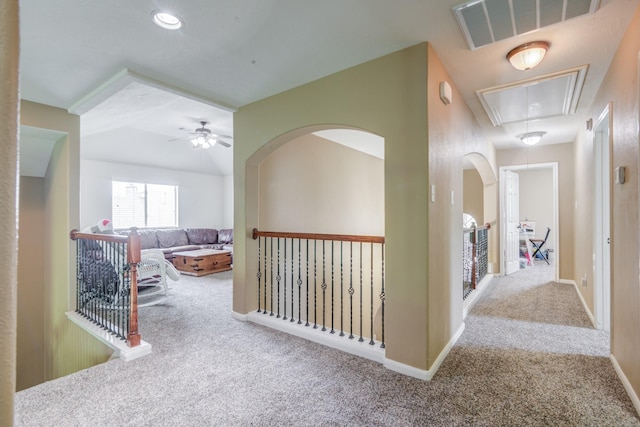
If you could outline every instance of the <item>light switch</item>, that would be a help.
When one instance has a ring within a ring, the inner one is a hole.
[[[431,202],[434,203],[435,203],[436,197],[436,189],[435,184],[432,184],[431,187]]]
[[[454,205],[455,200],[454,191],[455,190],[451,190],[450,195],[450,201],[451,205]]]

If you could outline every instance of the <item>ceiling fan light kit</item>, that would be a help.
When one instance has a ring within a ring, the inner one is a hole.
[[[549,47],[549,43],[544,41],[535,41],[520,45],[508,52],[506,57],[513,67],[523,71],[531,69],[538,65],[543,59]]]
[[[227,148],[231,146],[229,143],[224,141],[223,138],[232,138],[227,135],[220,135],[212,133],[211,130],[205,127],[208,122],[204,121],[200,121],[201,127],[196,129],[192,132],[188,138],[194,148],[203,148],[205,149],[210,148],[219,143],[222,146]]]

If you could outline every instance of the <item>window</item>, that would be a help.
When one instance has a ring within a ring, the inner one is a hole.
[[[463,213],[463,228],[466,229],[471,228],[476,222],[475,218],[469,214],[465,213]]]
[[[177,211],[178,191],[178,186],[139,183],[112,181],[112,219],[114,228],[143,227],[174,227],[178,225]]]

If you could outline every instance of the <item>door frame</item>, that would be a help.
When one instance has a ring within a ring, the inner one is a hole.
[[[500,252],[499,250],[501,275],[505,273],[507,259],[505,255],[506,243],[506,224],[504,220],[505,211],[504,213],[506,190],[505,170],[516,172],[520,170],[535,169],[552,169],[553,213],[553,227],[551,233],[553,234],[555,243],[554,252],[554,281],[559,281],[560,250],[559,227],[558,172],[558,162],[546,162],[544,163],[538,163],[503,166],[499,167],[500,185],[500,211]]]
[[[592,145],[594,156],[594,218],[593,229],[594,233],[593,250],[593,274],[594,282],[593,291],[596,328],[610,332],[611,326],[611,285],[612,281],[611,256],[611,245],[607,241],[612,235],[612,171],[612,106],[610,102],[603,110],[593,127]],[[607,129],[607,139],[598,139],[598,129],[606,123]],[[609,190],[607,205],[603,205],[604,199],[603,188],[606,184]],[[604,153],[608,154],[606,161],[608,170],[604,171],[605,160],[601,155],[599,160],[596,153]],[[602,257],[608,253],[608,268]],[[602,149],[597,148],[597,144],[603,144]]]

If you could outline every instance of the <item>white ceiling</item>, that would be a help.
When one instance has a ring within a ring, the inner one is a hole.
[[[154,0],[91,2],[76,0],[61,0],[54,2],[21,1],[21,96],[25,99],[67,109],[77,105],[126,69],[174,89],[171,96],[153,92],[141,97],[132,88],[128,96],[122,95],[82,117],[82,156],[108,158],[124,151],[121,146],[135,151],[129,161],[149,162],[157,166],[212,171],[208,173],[228,174],[230,169],[222,165],[231,151],[216,146],[203,157],[200,151],[167,142],[206,119],[213,131],[232,135],[231,111],[236,108],[355,65],[424,41],[430,41],[489,139],[500,149],[522,146],[516,136],[525,130],[522,122],[494,127],[482,106],[477,91],[585,65],[589,67],[576,113],[563,117],[537,120],[529,130],[546,130],[542,144],[571,142],[578,129],[584,126],[586,114],[621,39],[640,0],[602,0],[597,12],[470,50],[452,10],[462,0],[326,0],[322,1],[250,0]],[[552,44],[545,60],[535,69],[523,72],[511,68],[504,55],[518,44],[543,39]],[[173,32],[160,29],[151,22],[151,11],[159,9],[172,11],[185,21],[183,29]],[[191,103],[186,99],[169,99],[184,93],[207,103]],[[220,111],[210,104],[225,107]]]

